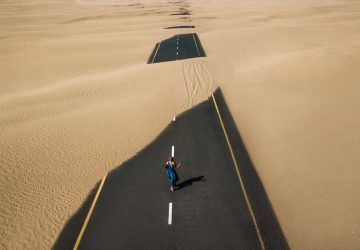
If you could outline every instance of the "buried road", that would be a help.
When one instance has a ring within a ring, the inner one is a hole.
[[[164,28],[165,29],[182,29],[191,28],[189,29],[194,28],[196,27],[192,25],[186,25],[188,26],[182,25],[178,25],[180,26],[172,26]]]
[[[179,60],[200,57],[205,57],[206,55],[202,46],[199,38],[196,33],[192,33],[188,34],[182,34],[176,35],[168,39],[162,41],[156,44],[152,52],[148,61],[148,64]]]
[[[168,126],[153,142],[131,159],[109,173],[91,213],[87,225],[79,225],[79,221],[84,221],[84,207],[66,224],[53,249],[71,249],[77,240],[79,249],[289,249],[263,187],[252,164],[233,120],[220,91],[217,89],[213,97],[172,120]],[[175,192],[170,192],[164,168],[161,166],[170,154],[183,165],[178,168],[179,181]],[[83,234],[79,234],[81,226]],[[90,207],[86,202],[85,207]]]

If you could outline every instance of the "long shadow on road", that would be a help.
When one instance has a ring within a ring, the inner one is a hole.
[[[236,249],[261,249],[253,222],[246,206],[244,195],[240,187],[223,132],[212,99],[209,99],[177,117],[176,122],[171,122],[167,127],[154,141],[132,158],[109,173],[78,249]],[[244,182],[266,249],[289,249],[262,183],[253,165],[219,88],[214,94],[239,166]],[[95,194],[97,184],[82,206],[67,222],[52,249],[69,249],[73,247]],[[169,192],[169,187],[164,170],[161,165],[169,155],[173,145],[175,145],[175,157],[185,166],[179,168],[179,178],[178,189],[173,193]],[[173,224],[168,226],[168,202],[173,202]]]
[[[179,190],[186,187],[191,186],[192,186],[194,182],[198,182],[205,181],[207,180],[203,177],[205,176],[197,176],[199,177],[194,177],[181,182],[176,185],[176,190]]]

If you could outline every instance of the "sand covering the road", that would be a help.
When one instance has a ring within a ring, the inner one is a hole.
[[[191,32],[191,30],[162,29],[167,26],[184,25],[177,16],[168,16],[185,4],[164,1],[89,1],[2,0],[0,4],[0,228],[0,249],[46,249],[52,246],[68,219],[75,213],[94,186],[106,172],[118,166],[148,144],[162,131],[175,115],[206,99],[217,86],[221,87],[253,161],[262,179],[291,249],[356,249],[360,244],[360,155],[360,1],[218,1],[186,1],[193,14],[192,19],[208,58],[197,59],[149,65],[145,64],[155,44],[179,32]]]

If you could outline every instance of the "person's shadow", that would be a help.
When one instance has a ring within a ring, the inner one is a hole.
[[[199,177],[194,177],[184,181],[176,185],[176,190],[177,190],[190,186],[195,182],[204,181],[206,181],[206,179],[204,179],[204,176],[197,176]]]

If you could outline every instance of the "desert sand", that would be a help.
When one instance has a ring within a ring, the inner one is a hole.
[[[341,0],[306,1],[282,1],[190,0],[182,2],[143,0],[112,1],[106,0],[56,1],[34,0],[1,0],[0,8],[0,249],[48,249],[52,247],[63,227],[105,173],[133,156],[155,138],[164,129],[174,116],[205,100],[216,87],[221,87],[254,164],[263,182],[291,249],[358,249],[360,245],[360,155],[360,1]],[[185,4],[192,13],[192,22],[208,57],[157,64],[146,64],[156,43],[178,33],[194,32],[189,29],[162,29],[169,26],[184,25],[177,16],[168,16]]]

